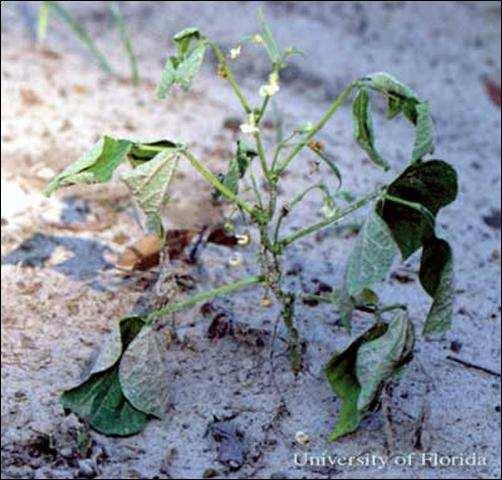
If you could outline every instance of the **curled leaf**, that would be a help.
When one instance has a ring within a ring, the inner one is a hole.
[[[430,115],[428,102],[421,102],[416,105],[417,119],[415,140],[412,155],[412,163],[418,162],[427,154],[432,154],[434,151],[434,124]]]
[[[359,145],[363,148],[375,164],[386,170],[390,168],[389,164],[381,156],[376,150],[375,145],[373,126],[369,101],[369,96],[365,88],[360,88],[359,92],[354,100],[352,110],[353,114],[354,132],[354,137]]]
[[[388,194],[422,206],[435,217],[439,210],[456,199],[458,188],[456,171],[447,163],[440,160],[429,160],[431,161],[417,163],[408,167],[387,189]],[[381,201],[377,207],[378,214],[384,219],[391,231],[394,239],[402,253],[403,259],[407,258],[422,246],[423,240],[431,236],[433,229],[429,218],[420,211],[407,205],[389,201]]]
[[[419,276],[422,285],[429,295],[433,298],[433,302],[426,319],[423,329],[423,334],[443,333],[451,328],[453,313],[454,282],[453,263],[453,255],[452,250],[447,241],[437,238],[434,236],[424,243]]]
[[[393,239],[391,231],[385,222],[374,209],[368,216],[362,228],[359,233],[356,243],[349,257],[345,277],[345,282],[347,290],[350,295],[356,295],[364,289],[369,288],[374,284],[384,279],[389,271],[397,252],[397,247]]]
[[[167,373],[164,364],[164,355],[165,349],[161,333],[149,326],[142,329],[125,351],[120,362],[119,371],[119,378],[124,395],[135,408],[143,412],[162,418],[167,408],[168,398]]]
[[[103,136],[88,152],[77,161],[68,167],[51,180],[44,190],[44,194],[49,196],[62,186],[67,185],[100,183],[110,180],[114,172],[121,162],[125,159],[131,148],[132,142],[125,140],[120,140],[107,136]]]

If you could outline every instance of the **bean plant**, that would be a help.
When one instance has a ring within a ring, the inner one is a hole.
[[[419,280],[432,301],[422,328],[422,335],[444,334],[451,326],[453,298],[453,256],[450,244],[435,231],[436,217],[440,209],[453,202],[457,194],[457,175],[452,166],[442,160],[429,158],[434,150],[434,126],[428,102],[423,100],[410,88],[387,73],[379,72],[360,77],[345,87],[316,123],[303,123],[286,135],[279,134],[274,145],[264,144],[262,123],[274,97],[279,93],[281,75],[290,57],[298,53],[294,48],[280,49],[263,16],[258,33],[245,38],[228,52],[195,28],[188,28],[173,36],[175,52],[167,59],[157,91],[159,99],[167,98],[174,86],[189,89],[207,53],[211,51],[216,59],[218,76],[230,86],[243,111],[240,137],[224,174],[216,174],[183,141],[166,139],[150,142],[104,136],[81,158],[56,176],[44,190],[48,196],[64,185],[106,183],[120,164],[127,162],[131,166],[121,178],[146,216],[148,228],[163,240],[166,236],[159,209],[167,202],[169,184],[180,162],[188,162],[214,190],[213,199],[233,206],[255,230],[259,243],[258,274],[174,301],[145,315],[132,314],[120,320],[85,381],[62,395],[63,406],[79,415],[98,431],[111,435],[130,435],[140,431],[151,416],[162,418],[166,411],[169,388],[164,367],[164,341],[158,330],[166,316],[206,301],[250,287],[262,288],[265,293],[264,302],[275,300],[280,306],[280,316],[288,334],[287,349],[292,370],[298,375],[303,366],[300,333],[295,320],[295,308],[300,294],[285,286],[283,263],[290,246],[310,235],[337,224],[363,208],[368,212],[346,264],[343,282],[328,294],[314,296],[317,301],[330,303],[336,307],[344,327],[350,334],[352,313],[360,309],[375,316],[373,324],[328,361],[325,370],[329,384],[341,402],[336,424],[330,438],[334,440],[356,430],[363,418],[378,408],[384,388],[412,358],[415,344],[415,328],[409,317],[407,306],[401,303],[383,304],[373,289],[387,277],[397,255],[405,260],[421,249]],[[281,183],[304,151],[317,156],[337,181],[343,180],[339,167],[318,137],[329,121],[345,102],[351,102],[355,140],[376,167],[389,172],[390,164],[376,148],[370,104],[374,95],[382,95],[388,104],[387,117],[393,119],[401,116],[414,127],[415,137],[407,165],[403,165],[390,181],[357,198],[341,200],[340,191],[330,190],[325,183],[314,183],[285,203],[278,199]],[[252,42],[263,49],[270,61],[270,71],[266,83],[259,88],[258,103],[251,102],[234,75],[231,65]],[[324,218],[293,231],[284,228],[284,218],[295,215],[295,208],[314,188],[323,194]]]

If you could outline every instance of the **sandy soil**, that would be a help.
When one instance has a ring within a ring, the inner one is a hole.
[[[36,10],[35,2],[2,4],[2,174],[2,477],[9,478],[334,478],[495,478],[500,472],[500,377],[454,363],[445,358],[450,354],[500,373],[500,180],[500,3],[492,2],[270,2],[263,6],[281,44],[293,44],[308,55],[293,62],[279,95],[287,127],[318,118],[329,100],[349,81],[371,71],[384,70],[394,74],[430,100],[439,135],[437,156],[454,164],[460,174],[460,197],[439,219],[456,252],[457,299],[453,330],[437,342],[418,341],[415,360],[393,393],[395,444],[392,454],[417,452],[417,424],[422,428],[422,451],[446,455],[475,454],[486,459],[486,465],[440,468],[430,464],[403,467],[295,466],[294,455],[387,455],[385,428],[380,413],[370,417],[358,432],[332,445],[326,440],[340,406],[323,377],[322,367],[334,350],[349,341],[331,308],[299,305],[298,324],[306,344],[307,372],[293,379],[280,341],[276,343],[276,377],[284,402],[269,381],[269,339],[277,308],[262,309],[255,290],[219,300],[217,304],[233,312],[235,320],[254,328],[248,335],[209,340],[206,333],[210,321],[196,308],[176,316],[171,327],[177,339],[166,339],[173,406],[166,421],[153,420],[141,434],[128,438],[108,438],[88,429],[73,415],[65,416],[57,400],[62,390],[76,383],[121,314],[144,309],[151,297],[146,279],[126,279],[114,267],[115,257],[142,234],[125,190],[118,185],[66,189],[49,201],[39,193],[48,178],[87,149],[102,134],[153,139],[161,137],[186,140],[215,171],[222,171],[232,151],[236,135],[223,124],[240,113],[228,89],[214,74],[214,63],[208,62],[191,93],[177,92],[169,101],[155,101],[154,92],[173,32],[194,24],[229,48],[237,38],[256,29],[257,2],[125,2],[124,11],[138,48],[143,84],[135,89],[127,81],[106,77],[63,25],[53,21],[45,48],[35,47],[25,24]],[[335,286],[343,274],[344,260],[355,237],[346,230],[333,229],[295,245],[287,260],[288,283],[310,293],[322,282]],[[349,109],[345,107],[321,137],[339,161],[347,189],[363,194],[377,181],[391,178],[376,172],[352,142]],[[171,227],[199,227],[218,222],[226,212],[208,206],[209,188],[185,165],[175,181],[173,200],[165,216]],[[256,271],[254,246],[242,251],[242,266],[228,267],[229,249],[210,245],[192,268],[176,265],[197,279],[197,288],[206,288]],[[407,301],[415,324],[420,325],[430,302],[417,283],[418,258],[414,257],[404,265],[396,264],[392,277],[378,290],[383,299]],[[128,74],[125,58],[100,2],[72,2],[71,8],[86,25],[123,75]],[[241,433],[246,462],[234,473],[218,461],[218,446],[207,432],[214,417],[227,418]],[[403,122],[389,123],[378,121],[379,141],[396,174],[405,165],[413,134]],[[235,69],[251,96],[266,76],[266,62],[257,49],[245,49]],[[294,172],[287,177],[282,198],[288,198],[310,179],[308,156],[296,162]],[[319,215],[320,202],[314,195],[289,222],[291,229]],[[487,93],[487,79],[499,87],[499,103]],[[294,443],[297,430],[310,435],[308,447]],[[370,320],[360,314],[355,320],[357,334]]]

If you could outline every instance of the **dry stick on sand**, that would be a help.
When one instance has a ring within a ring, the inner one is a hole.
[[[455,362],[468,368],[469,368],[484,372],[486,373],[500,378],[501,377],[501,373],[493,370],[489,368],[481,366],[465,360],[449,355],[446,358],[451,361]]]

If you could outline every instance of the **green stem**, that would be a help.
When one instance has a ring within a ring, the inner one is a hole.
[[[123,17],[118,2],[112,1],[109,6],[112,16],[115,22],[120,33],[123,44],[125,49],[128,56],[131,72],[131,80],[134,85],[138,85],[140,80],[139,75],[136,56],[133,48],[131,39],[127,31]]]
[[[225,295],[244,288],[261,283],[265,280],[262,276],[252,276],[247,278],[221,286],[214,289],[198,293],[178,302],[170,304],[163,308],[150,313],[147,318],[147,323],[151,323],[156,319],[162,316],[168,315],[184,309],[189,308],[197,304],[211,299],[215,297]]]
[[[229,66],[226,60],[224,55],[218,45],[210,41],[209,44],[212,48],[219,63],[224,68],[229,82],[235,94],[239,100],[243,108],[248,115],[252,110],[247,101],[239,86],[236,81],[232,71]]]
[[[342,209],[332,216],[322,221],[305,228],[299,230],[287,236],[280,241],[281,245],[285,247],[294,242],[298,239],[316,232],[317,231],[341,220],[349,214],[361,208],[374,199],[381,195],[382,188],[379,188],[368,194]]]
[[[196,158],[192,153],[185,149],[181,151],[190,162],[195,169],[215,188],[226,197],[252,216],[255,217],[256,213],[255,209],[239,197],[218,180],[216,176],[200,162]]]
[[[70,27],[96,58],[99,63],[102,70],[109,74],[113,73],[112,69],[105,57],[95,44],[91,36],[83,26],[72,17],[68,10],[67,10],[56,1],[46,1],[46,4]]]
[[[325,125],[337,110],[344,102],[350,94],[354,87],[354,83],[352,83],[347,86],[335,100],[328,109],[319,121],[293,150],[277,168],[277,172],[279,175],[286,170],[291,162],[295,157],[310,141]]]
[[[256,131],[253,135],[256,144],[258,156],[259,157],[260,163],[264,175],[268,180],[269,176],[269,171],[266,160],[266,157],[263,145],[261,139],[260,133]]]

